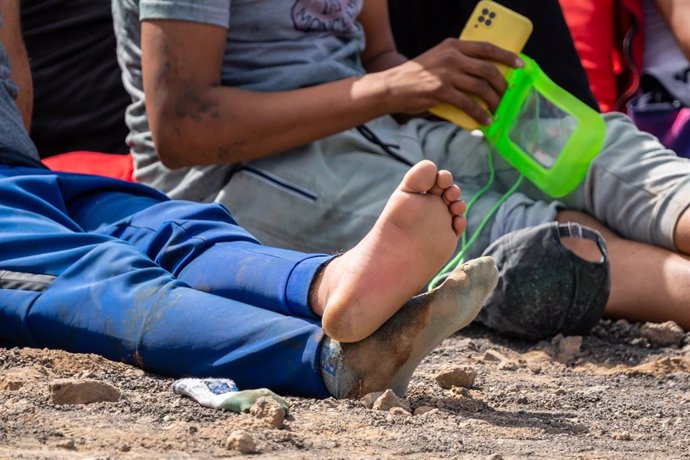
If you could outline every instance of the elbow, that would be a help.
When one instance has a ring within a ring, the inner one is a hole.
[[[159,117],[156,123],[152,123],[151,131],[157,155],[162,164],[169,169],[176,169],[195,165],[190,153],[194,151],[188,144],[189,140],[179,123],[174,120],[166,119],[166,117]]]

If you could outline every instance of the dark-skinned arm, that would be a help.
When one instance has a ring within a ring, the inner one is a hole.
[[[385,114],[396,113],[420,113],[437,104],[445,102],[458,106],[482,122],[486,121],[487,114],[469,97],[470,93],[478,95],[495,109],[505,88],[505,81],[490,60],[515,65],[516,55],[486,44],[448,40],[416,58],[386,70],[307,88],[280,92],[258,92],[222,86],[220,79],[227,29],[220,27],[185,21],[151,20],[142,23],[142,60],[147,111],[150,126],[161,161],[169,167],[231,163],[269,156],[353,127]],[[368,0],[361,15],[368,44],[362,56],[370,68],[385,67],[392,41],[384,43],[391,34],[373,32],[389,22],[383,0]]]

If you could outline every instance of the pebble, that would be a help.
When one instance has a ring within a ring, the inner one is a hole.
[[[284,410],[277,401],[269,397],[259,397],[252,406],[249,411],[255,418],[266,421],[279,430],[283,428],[286,415]]]
[[[510,371],[514,371],[518,369],[518,364],[512,361],[503,361],[499,363],[498,368],[499,370]]]
[[[434,407],[430,406],[420,406],[414,410],[414,416],[421,416],[427,414],[438,412],[438,409]]]
[[[94,380],[58,379],[50,383],[50,392],[51,402],[56,405],[71,404],[87,404],[97,402],[115,402],[119,400],[121,395],[121,391],[115,387],[107,383]]]
[[[625,441],[629,441],[634,440],[629,432],[616,432],[618,433],[614,433],[611,435],[612,439],[616,440]]]
[[[508,361],[508,358],[496,350],[490,349],[486,351],[482,357],[482,360],[490,362],[495,362]]]
[[[65,449],[70,450],[76,450],[76,446],[74,440],[72,439],[66,439],[55,444],[56,447]]]
[[[412,413],[408,411],[401,407],[394,407],[389,410],[390,414],[394,416],[412,416]]]
[[[673,321],[668,321],[663,323],[646,323],[641,327],[640,332],[644,337],[648,339],[651,344],[655,346],[680,346],[684,336],[684,330]]]
[[[226,441],[226,448],[229,450],[234,450],[244,454],[250,454],[257,453],[256,443],[253,437],[245,431],[241,430],[234,430],[228,437]]]
[[[375,401],[384,393],[382,392],[374,392],[367,394],[360,399],[360,401],[364,407],[368,409],[372,409]]]
[[[435,378],[439,386],[445,389],[449,389],[455,386],[468,388],[472,386],[476,380],[477,374],[476,370],[470,366],[447,366],[449,365],[441,367]]]
[[[564,363],[573,360],[580,352],[583,341],[583,337],[579,336],[571,336],[565,337],[561,334],[559,334],[552,339],[552,344],[555,348],[556,354],[555,359],[559,362]]]
[[[388,389],[389,390],[384,391],[382,395],[378,397],[371,408],[375,410],[389,411],[395,407],[400,407],[404,409],[409,412],[411,411],[410,402],[397,396],[392,390]]]

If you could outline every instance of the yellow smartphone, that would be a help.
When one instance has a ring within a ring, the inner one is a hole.
[[[533,29],[532,22],[527,18],[494,1],[481,0],[477,5],[461,33],[459,39],[471,41],[488,42],[496,46],[517,54],[522,51]],[[478,128],[480,124],[467,114],[455,106],[448,104],[440,104],[430,109],[431,113],[448,120],[466,129],[471,130]],[[509,70],[507,66],[496,63],[501,73],[505,76]],[[487,108],[486,103],[473,96],[483,108]]]

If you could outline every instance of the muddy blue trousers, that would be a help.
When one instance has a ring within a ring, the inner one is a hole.
[[[0,165],[0,341],[14,345],[63,349],[71,352],[96,353],[112,360],[134,364],[153,372],[170,376],[225,376],[235,379],[240,388],[268,387],[279,393],[319,397],[328,396],[321,377],[318,355],[322,332],[319,321],[308,307],[309,287],[319,269],[331,256],[306,254],[264,246],[237,224],[222,205],[173,201],[148,187],[100,177],[54,172],[44,169]]]

